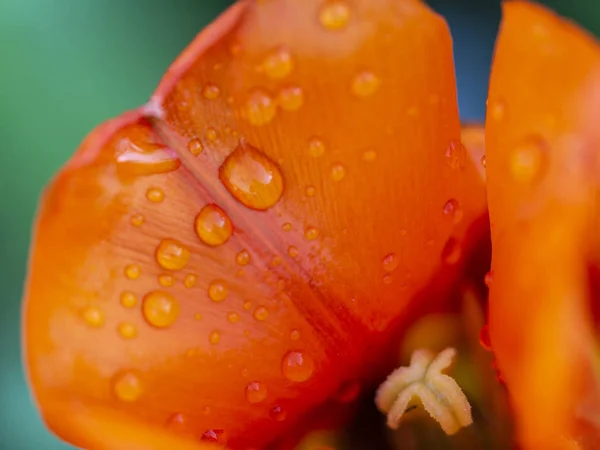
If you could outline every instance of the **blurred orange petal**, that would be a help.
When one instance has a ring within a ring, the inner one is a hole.
[[[492,344],[516,411],[520,434],[527,449],[568,448],[566,443],[578,440],[578,432],[574,422],[582,418],[579,406],[584,396],[585,384],[594,377],[595,361],[587,267],[598,241],[594,232],[598,217],[595,211],[598,188],[598,141],[583,124],[584,105],[591,98],[588,83],[593,71],[600,68],[600,49],[595,41],[579,29],[540,6],[515,0],[504,4],[504,15],[493,65],[488,103],[486,133],[488,190],[493,251],[490,293],[490,328]],[[592,113],[596,118],[600,107],[599,101]]]
[[[461,245],[468,227],[486,208],[483,184],[460,141],[450,37],[445,22],[417,0],[285,1],[238,3],[203,32],[174,64],[147,106],[98,127],[48,189],[38,217],[25,310],[25,338],[29,376],[47,423],[69,442],[85,447],[123,448],[115,429],[126,430],[129,448],[144,448],[149,435],[172,448],[200,448],[198,442],[228,442],[233,448],[262,447],[290,428],[344,385],[377,374],[376,361],[387,333],[410,309],[410,302],[439,271],[450,281],[461,264]]]

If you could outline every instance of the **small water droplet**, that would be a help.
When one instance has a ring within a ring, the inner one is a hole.
[[[104,315],[101,309],[95,306],[89,306],[83,310],[82,315],[83,318],[88,325],[92,327],[101,327],[104,323]]]
[[[250,260],[250,255],[248,251],[244,249],[239,252],[236,256],[236,261],[238,265],[243,266],[249,264]]]
[[[137,303],[137,298],[135,294],[129,291],[125,291],[121,293],[120,298],[120,302],[122,306],[129,308],[134,308]]]
[[[220,302],[226,299],[228,293],[228,289],[227,285],[224,281],[220,280],[215,280],[209,285],[208,290],[208,294],[211,299],[215,302]]]
[[[139,375],[133,371],[122,371],[113,376],[112,384],[113,392],[117,399],[124,402],[133,402],[139,399],[143,391],[143,386]]]
[[[141,275],[141,269],[138,265],[134,264],[130,264],[125,267],[125,271],[124,272],[126,277],[131,280],[135,280],[139,278]]]
[[[211,83],[207,83],[204,87],[202,93],[202,94],[205,99],[212,100],[217,99],[220,95],[220,88],[216,85]]]
[[[523,140],[511,151],[509,160],[510,170],[513,177],[517,182],[527,183],[539,180],[542,174],[546,164],[546,158],[547,154],[545,142],[540,137],[534,136]]]
[[[211,429],[206,431],[202,434],[201,441],[208,442],[221,442],[223,439],[224,434],[224,430],[218,429]]]
[[[234,198],[247,207],[258,210],[265,210],[275,205],[283,194],[284,186],[282,174],[278,166],[269,158],[253,146],[242,142],[236,148],[224,161],[219,170],[219,178]]]
[[[254,318],[259,321],[263,321],[267,319],[269,313],[268,312],[267,308],[263,306],[259,306],[255,309],[254,314]]]
[[[230,312],[228,315],[228,321],[231,323],[235,323],[239,321],[240,320],[240,316],[238,313],[234,312]]]
[[[308,227],[305,231],[305,235],[306,239],[310,240],[314,240],[318,238],[319,232],[317,228],[313,227]]]
[[[273,120],[277,111],[277,106],[269,94],[261,89],[254,89],[250,94],[245,105],[245,116],[252,125],[259,126],[267,124]]]
[[[462,221],[464,214],[462,209],[459,203],[456,199],[449,199],[445,204],[443,210],[444,215],[452,219],[452,223],[456,225]]]
[[[192,155],[196,156],[200,154],[203,150],[203,145],[200,139],[196,138],[192,139],[188,142],[188,150]]]
[[[493,351],[493,350],[489,333],[489,324],[485,324],[480,331],[479,338],[479,342],[482,348],[487,351],[489,352]]]
[[[172,287],[175,282],[175,280],[173,276],[169,274],[160,274],[158,277],[158,281],[161,286],[166,287]]]
[[[252,302],[248,300],[243,303],[243,307],[245,310],[249,310],[252,306]]]
[[[159,203],[163,201],[165,196],[163,191],[159,188],[149,188],[147,191],[146,196],[148,200],[154,203]]]
[[[393,253],[389,253],[383,258],[382,263],[382,267],[384,271],[388,272],[392,272],[398,268],[399,262],[397,256]]]
[[[175,271],[183,269],[188,263],[191,255],[189,249],[182,243],[174,239],[166,238],[161,241],[155,251],[155,257],[158,264],[164,269]]]
[[[117,329],[119,334],[125,339],[131,339],[137,336],[137,330],[135,326],[129,323],[120,323]]]
[[[263,402],[267,396],[267,389],[263,382],[254,381],[249,383],[246,387],[246,398],[248,402],[254,404]]]
[[[298,257],[299,253],[299,251],[297,247],[293,246],[289,246],[287,251],[289,256],[293,258],[294,258]]]
[[[274,255],[276,256],[273,256],[270,263],[271,267],[276,267],[282,264],[282,258],[278,255]]]
[[[299,339],[300,337],[300,333],[298,330],[294,329],[290,331],[290,339],[295,341]]]
[[[165,328],[171,326],[176,320],[180,311],[179,303],[175,297],[169,293],[164,291],[152,291],[143,298],[142,312],[145,319],[151,326],[158,328]]]
[[[209,342],[214,345],[216,345],[220,342],[221,338],[220,332],[215,330],[216,331],[212,331],[209,335]]]
[[[134,214],[133,214],[130,219],[130,223],[134,226],[139,227],[144,223],[145,219],[143,215],[138,213]]]
[[[186,275],[184,278],[184,286],[187,288],[193,288],[197,283],[198,278],[197,275],[191,273]]]
[[[357,97],[361,98],[365,98],[373,95],[378,89],[381,83],[376,75],[369,71],[362,71],[355,76],[352,82],[352,91]]]
[[[375,160],[377,156],[377,154],[375,150],[371,149],[367,150],[363,153],[363,159],[368,162],[371,162]]]
[[[455,169],[463,169],[465,166],[467,152],[466,149],[460,140],[453,139],[450,142],[446,150],[445,157],[446,161],[450,168]]]
[[[486,154],[485,156],[485,154],[481,157],[480,162],[483,167],[483,168],[487,168]]]
[[[292,230],[292,226],[291,223],[284,223],[282,226],[282,230],[286,232],[288,232]]]
[[[212,204],[204,206],[195,219],[195,231],[200,240],[206,244],[212,246],[217,246],[223,244],[231,237],[233,230],[233,226],[230,219],[222,209],[216,205]]]
[[[301,87],[295,86],[289,86],[284,88],[279,92],[278,99],[279,104],[283,110],[288,111],[296,111],[302,107],[304,103],[304,93]]]
[[[270,411],[269,415],[272,420],[277,421],[283,421],[286,419],[287,415],[286,411],[280,406],[276,404]]]
[[[206,138],[209,142],[213,142],[217,141],[218,137],[218,132],[214,127],[210,127],[206,129],[205,134]]]
[[[311,378],[314,372],[314,361],[302,351],[290,351],[284,355],[281,366],[282,374],[289,380],[295,382],[304,382]]]
[[[150,175],[164,173],[175,170],[180,166],[181,162],[174,151],[164,145],[157,142],[154,139],[146,130],[142,131],[138,129],[126,138],[121,139],[117,146],[116,155],[117,169],[119,173],[130,175]]]
[[[454,238],[450,237],[447,241],[443,248],[441,256],[443,261],[447,264],[453,264],[457,263],[460,259],[462,252],[460,243]]]
[[[333,31],[343,29],[347,27],[351,14],[350,8],[344,0],[328,0],[321,8],[319,14],[319,21],[325,29]]]
[[[306,195],[309,197],[314,197],[316,194],[316,188],[313,186],[308,186],[305,191]]]
[[[332,166],[331,171],[331,177],[333,181],[339,181],[343,180],[346,175],[346,171],[345,167],[341,164],[337,163]]]
[[[387,274],[383,276],[382,281],[384,284],[388,285],[392,283],[393,279],[393,277],[389,274]]]
[[[326,148],[324,143],[320,138],[316,137],[313,137],[309,140],[308,145],[308,152],[311,157],[318,157],[322,156],[325,152]]]
[[[286,48],[278,48],[270,53],[265,59],[262,65],[262,68],[268,77],[275,80],[284,78],[292,72],[294,66],[294,62],[291,54]]]

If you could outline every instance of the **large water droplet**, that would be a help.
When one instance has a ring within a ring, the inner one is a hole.
[[[291,54],[286,48],[278,48],[269,54],[265,59],[262,65],[262,68],[267,76],[273,79],[282,79],[289,75],[293,71],[294,62]]]
[[[450,199],[444,204],[443,212],[446,216],[451,218],[453,224],[457,224],[461,222],[463,218],[464,214],[460,205],[456,199]]]
[[[295,86],[288,86],[280,90],[278,97],[279,104],[283,110],[288,111],[295,111],[299,109],[303,106],[304,102],[304,93],[301,87]]]
[[[209,285],[208,290],[208,294],[211,299],[215,302],[219,302],[224,301],[228,294],[228,289],[227,285],[224,281],[220,280],[215,280]]]
[[[175,297],[169,293],[164,291],[152,291],[143,298],[143,303],[142,307],[143,315],[147,322],[152,326],[158,328],[163,328],[171,326],[174,323],[178,316],[180,311],[179,303]]]
[[[454,139],[450,141],[446,150],[445,157],[447,164],[453,169],[464,169],[466,161],[467,153],[466,149],[460,140]]]
[[[126,138],[121,139],[117,146],[116,153],[117,169],[119,173],[136,176],[137,175],[149,175],[169,172],[175,170],[180,166],[181,162],[174,151],[159,143],[155,142],[151,136],[144,132],[140,132],[132,134]]]
[[[265,384],[257,381],[254,381],[249,383],[246,387],[246,398],[248,402],[254,404],[259,403],[265,400],[267,396],[267,389]]]
[[[322,6],[319,13],[319,20],[323,27],[332,31],[344,29],[348,24],[351,14],[350,8],[344,0],[328,0]]]
[[[143,386],[139,375],[133,371],[126,370],[118,373],[113,377],[112,384],[113,392],[117,399],[124,402],[133,402],[139,399],[143,391]]]
[[[175,271],[183,269],[188,263],[191,255],[189,250],[185,245],[178,241],[173,239],[168,238],[162,240],[158,246],[155,253],[156,261],[162,268]]]
[[[195,230],[197,235],[201,241],[208,245],[215,246],[223,244],[231,237],[233,230],[233,226],[230,219],[221,208],[213,204],[205,205],[195,219]]]
[[[352,91],[357,97],[361,98],[365,98],[370,96],[374,94],[378,89],[381,83],[376,75],[369,71],[364,71],[357,74],[354,78],[352,82]]]
[[[291,381],[298,382],[304,382],[311,378],[314,372],[314,361],[302,351],[290,351],[285,354],[282,360],[281,369],[284,376]]]
[[[274,162],[256,148],[246,143],[240,143],[236,148],[225,160],[219,170],[219,178],[231,194],[241,203],[250,208],[258,210],[265,210],[275,205],[281,197],[284,189],[283,178],[280,170]]]
[[[526,183],[538,181],[543,174],[546,164],[547,151],[545,143],[541,137],[534,136],[523,140],[510,152],[509,161],[509,165],[512,176],[516,181]]]
[[[245,115],[247,119],[252,125],[259,126],[264,125],[272,121],[276,114],[277,110],[276,104],[268,93],[261,89],[255,89],[250,93],[245,106]]]

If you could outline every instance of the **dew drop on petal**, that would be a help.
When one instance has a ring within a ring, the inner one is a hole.
[[[282,230],[286,232],[288,232],[292,230],[292,226],[291,223],[287,223],[287,222],[282,225]]]
[[[247,384],[245,391],[245,395],[248,402],[252,404],[261,403],[266,399],[267,395],[267,389],[264,383],[254,381]]]
[[[454,139],[447,145],[445,156],[446,162],[450,168],[455,169],[461,169],[465,167],[467,153],[466,149],[460,140]]]
[[[214,345],[216,345],[220,342],[221,338],[220,332],[215,330],[216,331],[212,331],[209,335],[209,342]]]
[[[314,361],[302,351],[289,351],[283,356],[281,366],[282,374],[289,380],[295,382],[304,382],[311,378],[314,372]]]
[[[131,224],[136,227],[139,227],[144,223],[145,219],[143,215],[138,213],[131,215],[130,222]]]
[[[220,95],[220,88],[214,84],[210,83],[207,83],[204,87],[202,93],[202,94],[205,99],[212,100],[217,99]]]
[[[254,89],[250,94],[245,105],[245,116],[252,125],[259,126],[267,124],[273,120],[277,112],[277,106],[270,95],[262,89]]]
[[[464,214],[462,209],[459,203],[456,199],[449,199],[445,204],[443,210],[444,215],[451,218],[453,224],[457,224],[461,222],[463,218]]]
[[[228,216],[218,205],[211,204],[204,206],[195,219],[194,225],[196,233],[200,240],[206,244],[212,246],[217,246],[223,244],[231,237],[233,230],[233,226]]]
[[[174,277],[170,274],[160,274],[158,277],[158,281],[161,286],[166,287],[172,287],[175,282],[175,281]]]
[[[304,103],[304,93],[301,87],[295,86],[288,86],[281,89],[278,95],[278,100],[279,104],[283,110],[288,111],[296,111],[302,107]]]
[[[298,340],[300,337],[300,333],[298,330],[294,329],[290,331],[290,339],[294,341]]]
[[[259,321],[263,321],[267,319],[269,313],[268,312],[267,308],[263,306],[258,306],[255,310],[253,315],[255,319]]]
[[[299,253],[299,251],[297,247],[293,246],[289,246],[287,252],[290,257],[294,258],[298,257]]]
[[[138,279],[141,275],[141,269],[138,265],[134,264],[130,264],[125,267],[125,275],[128,279],[133,280],[134,280]]]
[[[215,142],[218,138],[219,137],[218,132],[214,127],[208,127],[205,132],[206,139],[211,142]]]
[[[484,283],[488,288],[491,284],[493,279],[493,273],[494,272],[490,271],[486,273],[484,277]]]
[[[345,167],[341,164],[339,163],[335,163],[331,168],[331,177],[333,181],[340,181],[344,179],[346,175],[346,171]]]
[[[227,285],[224,281],[220,280],[216,280],[211,282],[208,288],[208,294],[211,300],[215,302],[221,302],[226,299],[228,293],[228,289]]]
[[[270,53],[263,62],[262,68],[268,77],[275,80],[287,77],[292,71],[294,66],[294,62],[291,54],[286,48],[278,48]]]
[[[189,141],[187,146],[188,150],[192,155],[196,156],[200,154],[203,150],[203,145],[199,138],[194,138]]]
[[[321,139],[317,137],[314,137],[309,140],[308,145],[308,152],[311,157],[318,157],[322,156],[325,152],[326,148],[324,143]]]
[[[180,166],[181,162],[177,155],[174,151],[162,144],[155,142],[152,137],[143,131],[135,130],[132,135],[123,139],[117,144],[116,153],[117,171],[122,174],[138,176],[139,175],[150,175],[164,173],[175,170]]]
[[[343,29],[347,27],[351,15],[351,11],[345,0],[329,0],[324,3],[319,12],[319,20],[321,24],[325,29],[333,31]]]
[[[142,310],[145,320],[152,326],[158,328],[165,328],[170,326],[175,322],[179,315],[180,309],[177,299],[169,293],[164,291],[152,291],[143,298]]]
[[[362,71],[355,76],[352,82],[352,91],[354,95],[360,98],[365,98],[373,95],[378,89],[381,83],[376,75],[369,71]]]
[[[197,283],[198,278],[197,275],[189,273],[191,274],[185,274],[183,285],[187,288],[193,288]]]
[[[547,154],[545,142],[539,137],[530,137],[525,139],[515,146],[510,153],[509,160],[510,171],[513,178],[518,182],[527,183],[535,181],[539,179],[545,167]]]
[[[167,238],[162,240],[159,244],[155,252],[156,262],[164,269],[175,271],[183,269],[188,263],[191,255],[189,249],[182,243],[174,239]]]
[[[283,421],[286,419],[287,415],[286,411],[280,406],[276,404],[270,411],[269,415],[272,420],[277,421]]]
[[[95,306],[89,306],[82,311],[82,316],[85,322],[90,326],[95,328],[100,327],[104,324],[104,315],[101,309]]]
[[[120,301],[121,305],[127,308],[134,308],[137,303],[137,298],[135,294],[129,291],[125,291],[121,293],[120,297]]]
[[[258,210],[265,210],[275,205],[283,194],[284,186],[283,177],[279,168],[273,161],[253,146],[241,142],[236,148],[225,160],[219,170],[219,177],[221,181],[234,198],[247,207]]]
[[[153,187],[155,188],[149,188],[146,193],[146,196],[148,200],[154,203],[159,203],[163,201],[165,196],[163,191],[159,188]]]
[[[120,323],[117,328],[119,334],[122,338],[127,339],[131,339],[137,336],[137,328],[133,325],[129,323]]]
[[[495,121],[500,121],[504,118],[506,111],[506,105],[503,99],[498,99],[492,101],[488,100],[487,105],[488,112],[491,119]]]
[[[383,258],[382,263],[382,267],[385,272],[392,272],[398,268],[399,262],[397,256],[393,253],[389,253]]]
[[[248,251],[244,249],[237,253],[236,258],[236,263],[241,266],[244,266],[250,263],[250,255]]]
[[[238,313],[234,312],[230,312],[228,315],[228,321],[231,323],[235,323],[239,321],[240,320],[240,316]]]
[[[133,402],[139,399],[139,398],[143,392],[143,386],[139,376],[136,372],[127,370],[117,373],[112,380],[112,387],[115,397],[121,401],[126,402]]]
[[[309,197],[314,197],[316,194],[316,188],[313,186],[308,186],[305,191],[306,195]]]
[[[223,440],[224,430],[220,429],[211,429],[204,432],[201,437],[201,441],[206,442],[213,442],[215,443],[220,442]]]
[[[306,239],[311,240],[315,240],[318,238],[319,232],[317,228],[313,227],[308,227],[305,231],[305,235]]]

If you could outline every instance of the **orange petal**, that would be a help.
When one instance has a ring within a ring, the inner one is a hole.
[[[504,16],[493,65],[488,103],[486,131],[488,189],[493,251],[492,266],[493,278],[490,288],[490,328],[492,344],[515,406],[521,437],[526,448],[567,448],[565,442],[576,437],[574,429],[575,409],[581,400],[583,385],[593,374],[593,349],[587,274],[588,258],[598,240],[593,234],[597,193],[597,144],[582,124],[582,100],[590,96],[586,86],[594,68],[600,66],[600,49],[594,40],[576,27],[540,6],[525,2],[516,1],[504,3]]]
[[[416,0],[302,1],[284,0],[276,2],[240,2],[204,31],[172,66],[148,106],[103,125],[89,137],[46,194],[37,225],[25,314],[25,334],[30,380],[49,426],[78,446],[95,448],[100,438],[110,449],[123,446],[116,428],[131,430],[128,445],[144,446],[148,436],[183,440],[164,442],[169,449],[217,438],[235,448],[263,447],[346,384],[372,376],[388,330],[409,311],[410,302],[439,270],[450,280],[460,265],[460,246],[469,224],[484,211],[484,188],[460,141],[450,37],[444,21]],[[74,417],[85,413],[85,426]]]

